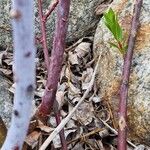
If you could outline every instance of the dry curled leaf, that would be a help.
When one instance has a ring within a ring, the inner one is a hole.
[[[80,43],[75,49],[75,53],[76,52],[78,57],[81,58],[88,54],[89,52],[90,54],[91,48],[91,43],[85,42]]]
[[[87,68],[86,71],[83,72],[82,77],[82,88],[83,90],[87,89],[87,88],[89,84],[93,73],[93,68]]]
[[[94,103],[98,103],[102,101],[101,100],[99,96],[94,96],[92,99],[92,100]]]
[[[76,87],[70,82],[69,83],[69,88],[70,94],[75,95],[79,95],[80,93],[80,89]]]
[[[78,57],[76,53],[69,52],[69,57],[68,58],[71,65],[78,65],[79,63]]]
[[[1,72],[5,75],[7,76],[12,74],[12,70],[1,68],[0,67],[0,72]]]
[[[145,146],[143,145],[139,145],[133,150],[145,150]]]

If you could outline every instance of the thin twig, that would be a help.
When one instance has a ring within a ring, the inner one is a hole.
[[[83,38],[80,39],[72,45],[64,50],[66,51],[64,52],[68,52],[74,48],[78,45],[83,41]]]
[[[81,42],[82,44],[82,41],[86,38],[91,39],[89,40],[93,41],[93,37],[84,37],[80,39],[79,40],[69,47],[65,49],[65,52],[69,52],[70,51],[80,44]]]
[[[39,15],[40,19],[41,27],[42,39],[41,41],[43,45],[43,49],[45,61],[45,64],[48,69],[49,65],[49,60],[50,62],[49,57],[48,53],[49,55],[47,43],[46,30],[46,23],[47,19],[56,7],[59,1],[60,0],[57,0],[53,3],[51,4],[46,14],[44,16],[42,6],[42,0],[38,0]]]
[[[96,74],[98,67],[98,65],[100,60],[101,54],[99,57],[94,71],[90,82],[88,87],[87,88],[87,89],[84,94],[80,100],[68,115],[68,116],[61,121],[61,122],[50,135],[43,144],[40,148],[39,150],[45,150],[49,144],[53,139],[64,127],[72,117],[77,109],[87,96],[91,90],[93,86],[95,79]]]
[[[47,69],[49,66],[49,55],[47,43],[46,32],[46,23],[44,19],[42,5],[42,0],[38,0],[38,4],[39,12],[41,27],[42,39],[43,48],[44,56],[45,60],[44,58],[46,67]]]
[[[54,2],[49,6],[48,10],[45,14],[43,20],[44,18],[45,23],[46,22],[48,18],[53,11],[56,7],[59,2],[59,0],[55,0],[55,2]]]
[[[108,101],[106,102],[107,106],[107,109],[108,107],[109,112],[112,122],[112,124],[115,129],[117,129],[117,126],[115,121],[114,118],[111,107],[110,103]]]
[[[58,108],[58,103],[55,99],[55,102],[53,108],[54,112],[57,125],[58,126],[61,122],[61,120],[60,115],[61,117],[60,110]],[[67,143],[65,137],[64,130],[62,127],[62,129],[59,133],[60,138],[62,147],[62,150],[67,150],[68,148],[67,147]]]
[[[122,81],[120,89],[120,96],[119,113],[119,122],[118,139],[118,150],[126,150],[127,148],[126,140],[127,138],[127,127],[126,123],[127,117],[127,107],[128,91],[128,87],[130,74],[130,70],[132,62],[133,51],[135,43],[137,31],[139,26],[139,20],[140,12],[143,0],[136,0],[134,9],[133,14],[132,23],[130,32],[129,36],[128,45],[127,53],[125,57],[124,64],[123,68]]]
[[[68,144],[70,144],[84,138],[86,138],[97,133],[102,132],[106,129],[103,128],[97,128],[92,131],[83,135],[81,135],[81,136],[74,139],[67,143]]]
[[[100,119],[107,128],[111,130],[109,131],[111,131],[115,134],[118,135],[118,132],[107,123],[105,123],[107,122],[102,120],[102,119]],[[136,148],[136,145],[131,142],[128,140],[127,139],[127,143],[134,148]]]

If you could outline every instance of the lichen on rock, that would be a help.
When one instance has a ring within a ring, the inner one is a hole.
[[[71,3],[70,13],[68,31],[67,40],[65,41],[70,42],[71,42],[76,40],[84,36],[91,34],[93,34],[99,21],[100,16],[96,16],[95,14],[95,10],[97,6],[104,2],[106,3],[110,0],[72,0]],[[11,6],[10,0],[4,0],[0,2],[0,46],[4,47],[11,46],[12,46],[12,31],[9,13]],[[52,45],[52,38],[54,33],[55,23],[56,14],[57,8],[51,15],[48,19],[46,26],[47,28],[46,32],[47,32],[48,45],[51,47]],[[37,1],[35,1],[35,9],[34,7],[35,15],[35,32],[38,38],[41,36],[40,21],[38,13],[38,8]],[[53,0],[47,0],[43,2],[43,7],[44,13],[48,7],[52,1]]]
[[[0,73],[0,115],[8,128],[10,122],[12,110],[12,98],[13,96],[11,92],[9,92],[10,85],[9,80],[2,75]]]

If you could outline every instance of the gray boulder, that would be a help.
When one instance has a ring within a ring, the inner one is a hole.
[[[67,42],[70,42],[78,39],[88,34],[92,34],[96,28],[96,26],[99,20],[99,17],[95,15],[95,10],[97,6],[104,2],[106,3],[106,2],[110,0],[71,0],[71,6],[69,24],[68,31]],[[0,1],[0,46],[2,46],[4,47],[12,45],[11,36],[12,31],[10,21],[9,15],[10,7],[10,0],[4,0]],[[56,9],[49,18],[47,24],[47,29],[48,43],[50,46],[51,48],[52,43],[52,39],[54,28],[55,23]],[[37,1],[35,1],[35,31],[37,36],[40,37],[40,26],[38,13],[37,6]],[[52,0],[46,0],[45,2],[44,0],[43,7],[45,11],[47,9]]]
[[[141,26],[140,27],[138,33],[135,47],[134,52],[131,72],[129,88],[128,107],[128,133],[130,138],[134,141],[141,143],[145,143],[150,146],[150,86],[150,17],[150,0],[144,0],[141,14],[140,19]],[[119,94],[119,90],[122,72],[123,60],[122,56],[116,48],[110,48],[109,42],[113,42],[113,38],[112,36],[102,21],[100,21],[95,34],[94,43],[94,51],[96,56],[101,54],[101,58],[97,80],[98,86],[99,84],[100,89],[99,93],[103,100],[106,100],[110,102],[114,113],[115,118],[117,117]],[[132,0],[118,0],[113,2],[111,6],[115,12],[117,12],[119,16],[119,20],[121,24],[125,31],[128,35],[130,27],[131,19],[133,15],[133,8],[134,4]]]
[[[4,76],[0,74],[0,115],[8,128],[9,125],[11,116],[12,108],[12,95],[13,97],[12,93],[9,92],[10,85],[9,80],[4,77]]]

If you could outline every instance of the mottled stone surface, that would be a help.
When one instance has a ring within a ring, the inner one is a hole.
[[[95,15],[95,10],[98,5],[109,0],[71,0],[71,7],[68,31],[67,42],[73,41],[88,34],[92,34],[96,28],[96,26],[99,20],[99,17]],[[11,28],[9,15],[10,5],[10,0],[1,0],[0,3],[0,46],[5,46],[5,47],[11,44]],[[56,12],[55,10],[50,17],[47,23],[47,28],[48,44],[51,45],[52,43],[52,37],[54,29]],[[40,26],[37,8],[37,2],[35,5],[35,21],[36,19],[35,26],[35,30],[37,35],[39,36],[40,30]],[[47,9],[52,0],[46,0],[45,2],[44,0],[43,7],[45,11]]]
[[[150,146],[150,0],[143,0],[142,13],[140,17],[140,21],[141,25],[138,32],[135,49],[134,50],[133,60],[131,72],[129,88],[128,109],[128,132],[131,139],[137,141],[135,142],[145,143]],[[100,87],[99,93],[103,100],[106,100],[110,102],[113,110],[116,114],[118,109],[119,89],[121,78],[123,62],[122,56],[116,48],[110,48],[108,42],[113,41],[113,39],[110,33],[102,21],[100,21],[97,29],[95,34],[94,43],[94,49],[95,55],[101,54],[102,56],[100,63],[98,75],[97,82]],[[115,0],[111,6],[114,10],[114,11],[118,13],[120,22],[125,31],[128,35],[130,27],[131,19],[133,15],[133,0]]]
[[[0,47],[6,47],[10,45],[11,43],[11,39],[12,41],[11,36],[11,31],[10,20],[9,16],[10,6],[10,0],[4,0],[0,1]]]
[[[12,109],[12,93],[9,92],[10,84],[8,80],[9,79],[7,79],[2,75],[0,73],[0,115],[5,123],[6,123],[7,126],[7,128],[10,122],[10,120]]]

